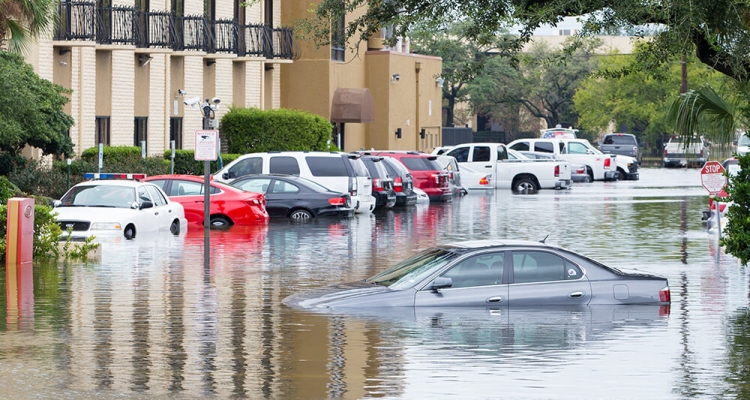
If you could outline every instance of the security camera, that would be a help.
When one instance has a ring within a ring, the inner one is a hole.
[[[400,79],[400,75],[398,74],[397,73],[394,77],[396,81],[399,81]]]
[[[185,96],[187,93],[187,91],[182,89],[178,89],[178,94],[181,96]]]
[[[221,98],[215,97],[211,99],[214,104],[219,104],[221,100],[219,99]]]
[[[200,97],[194,97],[184,101],[184,104],[188,106],[193,107],[199,104],[201,100]]]

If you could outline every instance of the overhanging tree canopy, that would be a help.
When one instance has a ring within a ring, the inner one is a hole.
[[[469,33],[479,37],[483,33],[500,31],[510,23],[519,23],[522,28],[517,42],[506,44],[517,47],[530,38],[534,30],[542,24],[556,24],[564,17],[584,15],[584,34],[598,34],[626,29],[636,33],[639,27],[656,24],[660,27],[649,45],[649,50],[639,54],[639,63],[652,67],[669,61],[673,55],[695,54],[699,60],[726,75],[741,81],[750,80],[750,3],[742,0],[720,0],[696,2],[689,0],[657,0],[646,2],[627,0],[615,0],[604,2],[597,0],[480,0],[466,1],[444,0],[383,0],[379,1],[361,0],[323,0],[314,8],[315,16],[310,19],[309,28],[320,44],[328,44],[330,36],[330,21],[343,14],[359,16],[349,19],[345,34],[347,39],[365,40],[385,26],[394,25],[394,38],[405,35],[416,21],[439,21],[465,19],[474,23]]]

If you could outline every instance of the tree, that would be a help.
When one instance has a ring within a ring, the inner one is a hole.
[[[615,31],[656,33],[648,45],[649,51],[641,53],[637,61],[649,69],[671,61],[671,56],[693,54],[701,61],[726,75],[744,82],[750,78],[750,10],[750,2],[734,0],[721,0],[697,2],[688,0],[657,0],[645,2],[626,0],[614,0],[603,2],[599,0],[480,0],[466,1],[444,0],[380,0],[321,0],[315,7],[309,30],[321,45],[330,43],[330,21],[345,14],[350,16],[345,32],[345,38],[358,42],[378,33],[383,26],[390,25],[394,27],[394,38],[404,36],[417,21],[434,21],[466,19],[473,21],[472,29],[468,34],[477,35],[499,31],[511,21],[521,26],[519,42],[528,41],[535,29],[543,24],[557,24],[563,17],[580,16],[584,24],[583,34],[596,34]]]
[[[40,78],[19,54],[0,50],[0,133],[0,158],[4,161],[0,168],[0,173],[7,174],[11,167],[9,160],[13,159],[19,155],[24,147],[28,145],[41,149],[44,154],[71,156],[73,152],[73,144],[68,133],[75,120],[63,111],[63,107],[70,100],[62,94],[69,92],[66,89],[47,80]]]
[[[458,22],[460,23],[432,24],[417,24],[409,34],[413,51],[417,53],[441,57],[443,60],[441,78],[444,79],[442,86],[443,98],[447,105],[447,116],[444,122],[445,126],[454,126],[455,104],[467,101],[468,89],[467,85],[482,68],[481,56],[492,47],[491,43],[494,39],[494,35],[477,40],[469,40],[466,33],[470,28],[470,24]]]
[[[53,21],[55,5],[60,3],[53,0],[0,0],[0,48],[6,48],[14,52],[19,52],[24,49],[29,40],[36,38],[39,34],[48,28]]]
[[[521,106],[533,117],[545,119],[548,127],[554,127],[559,124],[571,125],[577,123],[577,115],[573,102],[573,97],[578,86],[595,67],[597,63],[594,51],[602,43],[597,39],[586,39],[570,38],[561,49],[554,49],[545,42],[535,43],[528,53],[519,54],[517,63],[511,58],[503,56],[495,56],[488,59],[482,72],[470,85],[471,102],[475,110],[491,115],[496,122],[502,122],[498,119]]]
[[[747,83],[740,83],[732,92],[734,96],[726,94],[722,96],[712,86],[708,85],[686,92],[673,101],[668,110],[667,122],[689,143],[695,133],[700,132],[710,139],[717,142],[732,142],[738,129],[747,129],[750,120],[748,120],[750,100],[747,96]],[[720,242],[727,252],[739,258],[742,264],[746,264],[750,259],[750,153],[739,157],[740,172],[735,176],[729,178],[726,190],[728,194],[726,201],[733,203],[726,212],[728,222]]]
[[[676,59],[662,72],[656,73],[629,68],[637,56],[612,53],[600,58],[600,67],[583,82],[574,96],[575,107],[579,114],[580,128],[600,132],[607,130],[612,123],[617,131],[623,127],[629,132],[636,135],[639,140],[651,146],[658,146],[662,135],[673,130],[665,121],[666,111],[671,101],[679,94],[681,86],[681,61]],[[698,62],[694,57],[687,58],[688,84],[695,87],[706,82],[719,83],[722,76],[710,68]],[[637,42],[634,48],[636,53],[644,46]]]

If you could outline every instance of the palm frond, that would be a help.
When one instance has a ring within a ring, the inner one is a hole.
[[[675,133],[683,137],[683,141],[690,143],[696,135],[702,135],[710,140],[721,143],[729,143],[733,141],[736,129],[741,128],[743,119],[736,104],[726,100],[709,85],[705,85],[697,89],[691,90],[681,95],[670,104],[667,115],[667,124],[673,127]]]

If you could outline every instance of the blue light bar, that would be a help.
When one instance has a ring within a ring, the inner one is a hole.
[[[111,173],[84,173],[84,179],[107,180],[121,179],[134,180],[145,179],[147,175],[145,174],[133,174]]]

